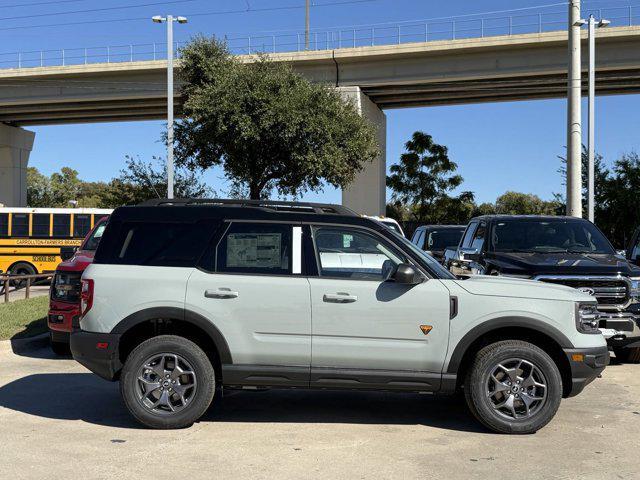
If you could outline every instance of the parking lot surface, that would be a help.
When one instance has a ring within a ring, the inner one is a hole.
[[[511,436],[488,433],[469,415],[461,399],[397,393],[301,391],[226,392],[224,398],[218,398],[204,419],[190,428],[177,431],[153,431],[140,428],[129,416],[121,400],[117,384],[101,380],[70,359],[56,359],[45,349],[16,355],[7,342],[0,342],[0,463],[4,479],[159,479],[242,478],[276,479],[295,478],[365,479],[374,478],[466,479],[470,478],[621,479],[640,478],[638,451],[640,444],[640,365],[613,365],[580,396],[564,401],[554,421],[535,435]]]

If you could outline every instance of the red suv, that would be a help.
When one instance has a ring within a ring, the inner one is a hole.
[[[48,325],[50,332],[51,348],[57,355],[69,355],[69,338],[74,326],[78,326],[80,310],[80,291],[81,277],[87,266],[93,262],[94,255],[107,223],[108,217],[102,217],[95,225],[78,249],[62,247],[61,252],[63,262],[58,265],[51,285],[48,318]]]

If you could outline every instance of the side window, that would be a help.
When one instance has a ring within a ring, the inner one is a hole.
[[[74,214],[73,238],[84,238],[91,229],[91,214]]]
[[[53,214],[53,237],[61,238],[65,238],[70,236],[70,224],[71,214]]]
[[[9,214],[7,213],[0,213],[0,237],[8,237],[8,228]]]
[[[639,232],[637,237],[635,243],[632,248],[631,257],[632,260],[636,260],[640,259],[640,232]]]
[[[291,275],[293,270],[292,253],[292,226],[284,224],[252,223],[235,222],[231,224],[216,246],[215,259],[215,271],[220,272],[277,275]],[[299,264],[300,254],[298,250],[297,255]]]
[[[473,237],[473,240],[471,244],[471,248],[478,249],[476,250],[481,251],[483,247],[486,234],[486,223],[482,221],[479,225]]]
[[[471,245],[471,240],[478,224],[476,223],[478,222],[474,222],[469,224],[465,232],[462,240],[460,244],[461,247],[465,248],[469,248]]]
[[[32,216],[32,237],[50,237],[50,214],[35,214],[35,212]]]
[[[385,279],[388,272],[395,266],[406,261],[405,257],[399,253],[380,238],[369,233],[355,229],[331,227],[315,227],[314,232],[314,238],[321,276],[361,280],[370,280],[381,281]]]
[[[29,214],[23,214],[13,213],[12,216],[12,237],[29,237]]]
[[[414,235],[413,243],[420,249],[424,249],[425,230],[423,229],[417,231]]]
[[[152,223],[133,221],[129,222],[123,222],[111,242],[111,252],[100,259],[102,263],[179,267],[193,267],[196,263],[210,240],[210,225],[204,222],[194,223],[174,223],[170,222]]]

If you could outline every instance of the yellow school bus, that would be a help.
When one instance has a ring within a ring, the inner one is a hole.
[[[17,208],[5,207],[0,209],[0,273],[7,273],[25,275],[31,274],[53,272],[60,261],[60,247],[72,247],[79,246],[86,235],[100,218],[110,214],[113,210],[107,209],[72,208]]]

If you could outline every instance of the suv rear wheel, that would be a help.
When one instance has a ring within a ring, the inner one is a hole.
[[[162,429],[181,428],[190,426],[203,415],[211,403],[215,390],[215,375],[213,367],[207,356],[200,347],[185,338],[169,335],[163,335],[146,340],[133,350],[126,360],[122,373],[120,383],[121,394],[128,409],[137,420],[148,427]]]
[[[489,429],[502,433],[533,433],[546,425],[554,416],[559,406],[562,396],[562,379],[557,366],[548,354],[531,343],[518,340],[505,340],[484,347],[477,353],[465,379],[464,390],[468,406],[476,418]]]

